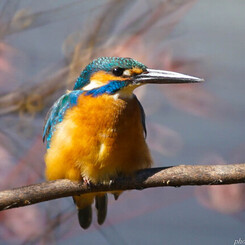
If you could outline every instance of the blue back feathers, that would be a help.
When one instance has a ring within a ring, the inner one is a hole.
[[[46,120],[43,133],[43,142],[46,138],[47,144],[47,148],[51,147],[50,146],[50,143],[56,124],[60,123],[63,120],[66,110],[77,104],[77,100],[79,96],[83,93],[83,91],[77,90],[76,91],[72,91],[60,97],[51,108],[48,113],[46,117]]]
[[[113,67],[120,67],[126,69],[130,69],[134,67],[138,67],[144,70],[147,68],[145,65],[131,58],[113,57],[101,57],[94,60],[88,65],[87,65],[78,78],[75,84],[74,89],[75,90],[81,89],[88,84],[90,80],[90,76],[95,72],[101,70],[103,70],[107,72],[111,71]]]

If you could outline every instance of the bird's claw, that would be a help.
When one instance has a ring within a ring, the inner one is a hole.
[[[87,177],[83,177],[82,180],[83,183],[86,184],[89,188],[91,186],[91,182]]]

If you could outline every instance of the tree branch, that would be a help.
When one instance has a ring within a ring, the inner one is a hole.
[[[242,183],[245,183],[245,163],[241,164],[219,165],[183,165],[161,168],[146,169],[138,171],[135,175],[128,177],[120,177],[109,182],[111,183],[89,184],[72,181],[65,179],[35,184],[3,191],[0,192],[0,211],[12,208],[30,205],[41,202],[64,197],[94,192],[124,190],[130,190],[134,189],[141,190],[146,188],[168,186],[177,187],[187,185],[218,185]]]

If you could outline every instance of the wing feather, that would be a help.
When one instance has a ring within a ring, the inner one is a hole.
[[[145,113],[143,107],[137,97],[135,96],[136,99],[140,108],[141,114],[141,120],[144,132],[145,138],[147,137],[147,133],[145,119]]]
[[[63,95],[59,98],[49,110],[45,119],[45,123],[43,131],[43,141],[47,140],[47,148],[51,147],[50,146],[50,142],[54,131],[55,131],[56,125],[62,121],[67,110],[68,109],[77,104],[77,100],[79,96],[84,92],[79,90],[75,90]]]

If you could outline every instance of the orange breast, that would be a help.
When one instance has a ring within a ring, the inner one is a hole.
[[[57,127],[52,138],[50,150],[48,149],[45,160],[47,165],[46,172],[47,179],[54,179],[65,178],[79,180],[83,176],[95,182],[108,180],[119,173],[130,174],[139,169],[145,168],[150,166],[152,162],[150,154],[144,138],[140,109],[137,101],[135,97],[123,99],[115,99],[110,95],[104,95],[97,97],[87,96],[81,95],[78,100],[78,105],[68,110],[62,122]]]

